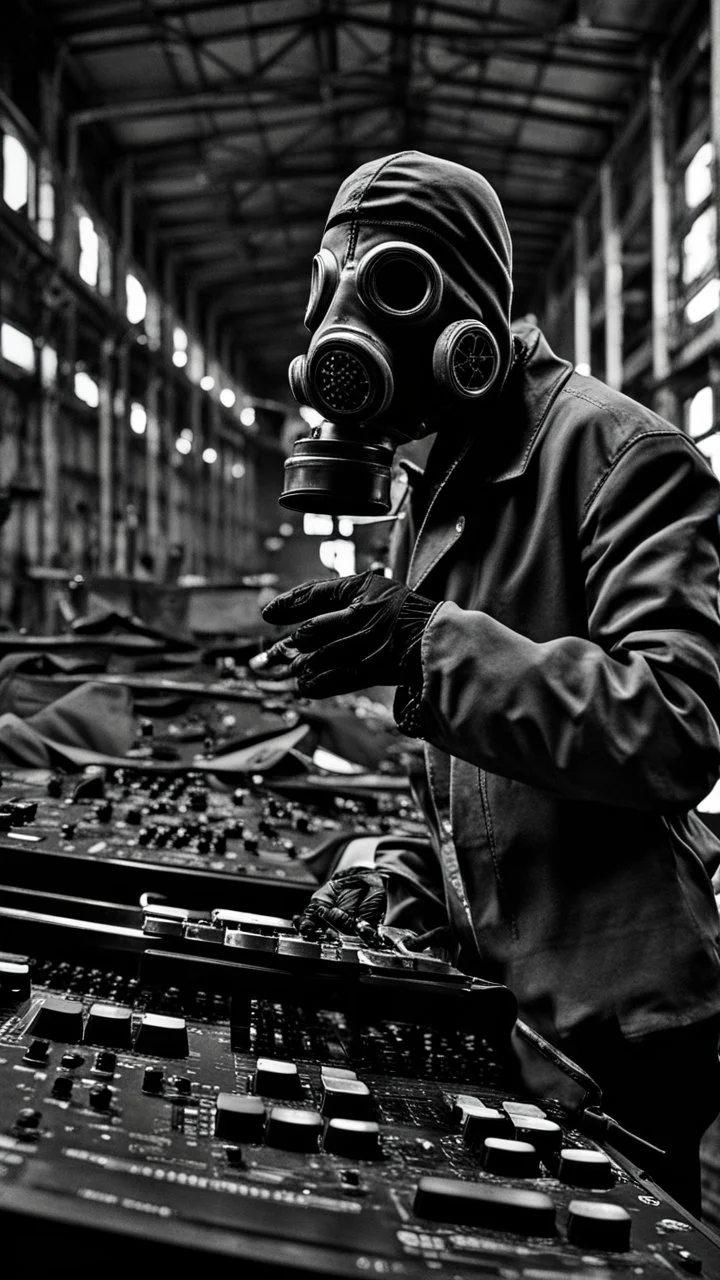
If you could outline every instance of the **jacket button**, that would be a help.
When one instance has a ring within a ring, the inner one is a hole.
[[[464,516],[460,516],[456,522],[455,527],[456,532],[460,534],[463,532],[465,525],[465,520]]]

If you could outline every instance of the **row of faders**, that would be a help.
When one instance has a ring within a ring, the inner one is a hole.
[[[280,941],[287,959],[295,940],[282,923],[239,920],[236,932],[277,942],[275,951],[224,946],[214,963],[199,954],[183,964],[182,939],[169,940],[175,950],[75,958],[4,956],[0,961],[0,1210],[5,1254],[26,1257],[28,1237],[57,1240],[106,1272],[109,1253],[125,1265],[152,1266],[225,1257],[261,1276],[378,1274],[405,1277],[495,1277],[507,1280],[610,1280],[611,1276],[664,1280],[689,1274],[720,1275],[720,1243],[615,1154],[588,1138],[558,1105],[523,1096],[496,1032],[484,1026],[482,997],[472,1018],[432,1022],[429,1011],[472,996],[473,984],[451,969],[396,968],[367,952],[334,962],[394,1005],[395,1017],[372,1018],[373,1000],[319,1003],[311,956],[268,996],[263,986],[263,954],[271,957],[270,980],[280,983]],[[427,988],[427,1023],[417,1014],[416,985]],[[211,924],[227,937],[233,920]],[[187,982],[194,965],[205,980]]]

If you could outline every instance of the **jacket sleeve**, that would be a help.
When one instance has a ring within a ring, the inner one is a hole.
[[[419,716],[422,735],[435,746],[488,770],[570,798],[663,812],[691,809],[711,788],[720,773],[720,623],[718,617],[718,484],[690,440],[669,432],[638,437],[625,448],[590,497],[579,526],[579,545],[587,608],[587,634],[536,643],[482,612],[465,610],[448,601],[439,606],[426,629],[422,645],[423,685]]]

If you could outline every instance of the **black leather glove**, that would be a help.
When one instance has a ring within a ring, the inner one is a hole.
[[[295,677],[300,694],[320,698],[356,691],[374,685],[421,684],[420,641],[436,603],[417,594],[403,584],[370,571],[365,574],[306,583],[273,599],[261,612],[266,622],[282,625],[300,624],[292,635],[251,660],[251,669],[258,671],[280,664]]]
[[[351,936],[358,935],[366,942],[373,942],[378,926],[383,922],[386,906],[385,878],[370,868],[357,867],[340,872],[314,893],[309,903],[295,922],[303,936],[312,937],[322,934],[329,928]]]

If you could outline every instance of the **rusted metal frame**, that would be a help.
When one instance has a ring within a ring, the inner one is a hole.
[[[622,282],[622,247],[617,215],[613,164],[604,163],[600,171],[601,228],[603,263],[603,290],[605,346],[605,379],[609,386],[620,390],[623,379],[623,305]]]

